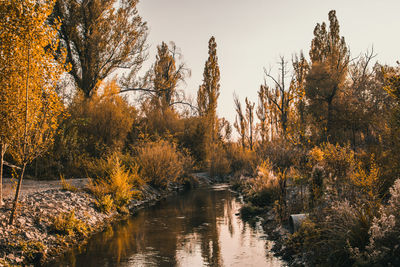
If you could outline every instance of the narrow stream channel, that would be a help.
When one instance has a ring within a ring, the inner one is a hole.
[[[225,184],[208,187],[203,187],[172,196],[154,206],[142,210],[130,219],[118,223],[92,238],[87,245],[80,249],[69,253],[50,266],[188,266],[192,267],[199,266],[282,266],[283,262],[269,252],[273,242],[268,241],[260,225],[251,226],[237,216],[241,203]]]

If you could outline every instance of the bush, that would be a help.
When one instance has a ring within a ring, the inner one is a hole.
[[[227,155],[225,149],[219,144],[214,144],[209,147],[208,160],[208,171],[210,176],[213,177],[223,178],[230,173],[230,163],[227,157]]]
[[[310,162],[316,164],[320,164],[329,175],[338,182],[342,182],[349,177],[351,173],[355,170],[356,164],[355,159],[355,155],[354,151],[350,148],[350,144],[343,147],[338,144],[334,145],[329,143],[325,143],[318,147],[314,147],[310,152]]]
[[[124,148],[128,134],[132,129],[132,125],[136,118],[136,110],[128,102],[124,97],[117,93],[119,90],[115,81],[111,81],[100,86],[99,91],[88,100],[79,91],[74,97],[67,109],[69,116],[62,121],[59,126],[58,133],[51,151],[46,155],[36,159],[35,169],[27,170],[33,173],[37,173],[38,177],[46,175],[51,175],[56,176],[60,173],[64,173],[68,177],[84,177],[86,169],[84,163],[103,157],[116,151],[120,151]]]
[[[391,196],[387,206],[381,208],[380,215],[374,218],[370,231],[370,242],[368,249],[367,260],[381,266],[400,266],[400,179],[397,179],[390,190]]]
[[[325,143],[318,147],[314,147],[309,153],[310,163],[313,168],[312,179],[312,184],[314,192],[312,197],[317,198],[323,194],[322,190],[327,189],[329,190],[328,195],[333,200],[339,200],[350,197],[351,189],[352,186],[350,177],[356,169],[357,164],[356,163],[354,151],[347,145],[343,147],[338,144],[334,145],[329,143]],[[324,179],[325,177],[330,179]]]
[[[156,187],[163,188],[167,188],[170,183],[173,182],[180,183],[185,173],[185,165],[191,165],[187,163],[190,159],[180,151],[178,151],[175,144],[160,139],[159,141],[147,143],[138,148],[137,155],[137,162],[139,169],[140,176],[148,183]]]
[[[286,245],[292,254],[300,254],[302,259],[309,265],[314,266],[352,266],[356,263],[355,252],[364,252],[369,242],[369,231],[374,215],[374,209],[365,205],[363,206],[353,205],[346,201],[339,201],[332,204],[329,208],[321,209],[314,213],[303,223],[298,232],[294,233],[289,239]]]
[[[31,241],[19,241],[15,244],[11,244],[12,247],[17,250],[22,252],[26,259],[25,258],[25,263],[33,263],[36,265],[40,265],[44,260],[46,255],[47,247],[40,241],[35,241],[29,240]],[[0,266],[2,262],[0,260]],[[5,264],[4,264],[4,266],[9,266]]]
[[[272,164],[267,160],[261,163],[258,167],[257,176],[254,178],[250,178],[246,183],[245,188],[245,193],[248,197],[246,198],[254,205],[260,207],[264,207],[273,204],[279,197],[279,185],[277,177],[274,174],[272,170]]]
[[[53,222],[50,228],[50,231],[59,234],[63,235],[74,236],[87,237],[89,233],[89,228],[87,224],[75,217],[75,211],[73,210],[69,212],[64,212],[53,218]]]
[[[226,152],[230,165],[231,172],[237,175],[251,176],[256,175],[257,168],[259,160],[255,151],[244,149],[240,146],[235,144],[230,144],[232,145],[228,146]]]
[[[102,195],[96,200],[95,204],[96,208],[105,213],[110,213],[114,208],[114,202],[111,196],[112,195],[106,194],[108,195]]]
[[[74,192],[76,192],[78,189],[74,186],[72,185],[67,182],[66,181],[63,175],[60,175],[61,185],[63,190]]]
[[[240,210],[240,214],[242,219],[246,220],[254,217],[255,216],[262,214],[262,213],[264,210],[262,208],[254,206],[250,204],[245,204],[247,205],[242,206]]]
[[[118,209],[121,209],[126,206],[133,197],[138,197],[139,199],[141,195],[137,188],[143,184],[143,180],[138,176],[138,168],[135,166],[131,166],[131,170],[129,170],[122,164],[118,154],[114,154],[108,157],[98,169],[101,170],[105,173],[105,176],[99,177],[95,180],[91,179],[89,180],[88,187],[89,191],[92,192],[97,199],[96,206],[102,211],[108,212],[113,209],[110,207],[114,206]]]

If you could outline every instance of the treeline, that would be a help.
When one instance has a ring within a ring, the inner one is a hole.
[[[244,216],[261,212],[267,207],[273,206],[279,221],[286,224],[291,214],[306,214],[307,218],[300,229],[285,241],[285,251],[291,263],[315,266],[399,266],[400,204],[399,200],[400,184],[399,151],[399,112],[400,68],[374,62],[375,55],[373,49],[359,56],[351,55],[344,37],[340,36],[339,25],[335,11],[329,11],[329,24],[324,22],[315,26],[308,60],[301,51],[288,62],[282,57],[278,65],[279,73],[275,76],[265,69],[265,80],[259,89],[257,106],[246,98],[244,107],[235,95],[237,117],[234,125],[240,136],[239,143],[249,158],[252,153],[256,154],[253,172],[236,175],[237,185],[246,194],[250,204],[241,211]]]

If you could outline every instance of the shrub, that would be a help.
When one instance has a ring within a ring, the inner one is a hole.
[[[309,218],[303,223],[298,232],[294,233],[290,238],[287,245],[293,253],[299,253],[307,264],[313,266],[352,266],[355,262],[355,251],[364,252],[369,242],[369,231],[374,215],[374,209],[365,205],[363,206],[353,205],[346,201],[333,202],[329,208],[321,209],[311,214]]]
[[[89,191],[92,192],[97,199],[96,206],[103,211],[108,212],[113,208],[109,207],[113,204],[118,209],[120,209],[127,205],[133,197],[141,197],[137,187],[142,186],[143,181],[138,174],[138,168],[135,166],[131,166],[131,171],[124,166],[122,164],[117,154],[113,154],[112,156],[108,157],[106,161],[103,162],[103,166],[104,170],[105,176],[99,177],[95,180],[91,179],[89,180],[88,187]]]
[[[63,175],[60,175],[62,189],[67,191],[76,192],[78,189],[74,186],[68,183],[65,179]]]
[[[106,194],[108,195],[102,195],[96,200],[95,205],[100,211],[106,213],[110,213],[114,208],[114,202],[111,196],[112,195]]]
[[[261,207],[267,206],[273,204],[275,200],[279,199],[279,186],[277,177],[274,174],[272,168],[272,164],[267,160],[261,163],[258,167],[257,176],[248,180],[245,186],[246,187],[245,192],[248,197],[248,199],[253,205]]]
[[[210,176],[213,177],[217,177],[222,178],[230,173],[230,163],[227,157],[227,155],[225,149],[219,144],[213,144],[215,145],[211,145],[208,149],[209,150],[208,157],[208,171]]]
[[[245,204],[247,205],[242,206],[240,210],[240,212],[241,218],[246,220],[247,219],[253,218],[255,216],[259,215],[264,211],[262,208],[254,206],[250,204]]]
[[[231,172],[237,175],[253,176],[257,174],[257,168],[259,160],[255,151],[244,149],[238,145],[233,144],[227,147],[226,154],[230,164],[230,168]]]
[[[147,182],[156,187],[167,188],[171,182],[179,182],[185,173],[186,156],[182,153],[178,151],[175,144],[160,139],[159,141],[147,143],[138,148],[137,159],[137,163],[140,168],[139,169],[140,176]]]
[[[338,144],[334,145],[329,143],[325,143],[318,147],[314,147],[310,152],[310,159],[312,163],[321,165],[327,173],[340,183],[347,178],[354,170],[356,166],[355,161],[355,156],[354,151],[350,148],[350,144],[343,147]]]
[[[89,233],[89,227],[86,223],[79,219],[75,217],[75,212],[76,211],[72,210],[69,212],[65,212],[61,213],[53,218],[53,222],[50,228],[51,232],[58,234],[64,235],[73,236],[87,237]]]
[[[26,263],[34,263],[38,265],[43,262],[44,259],[46,255],[47,247],[40,241],[35,241],[29,240],[31,241],[19,241],[15,244],[11,244],[12,247],[17,250],[22,252],[26,259]],[[1,260],[0,263],[1,265]],[[4,265],[7,266],[9,265]]]
[[[381,208],[380,212],[380,216],[376,216],[373,221],[370,231],[370,243],[368,247],[368,251],[367,258],[369,262],[372,262],[382,266],[400,266],[400,179],[397,179],[390,190],[391,196],[387,206]]]
[[[355,154],[348,144],[343,147],[338,144],[334,145],[329,143],[325,143],[318,147],[314,147],[309,153],[310,163],[313,167],[313,181],[312,179],[313,190],[315,189],[318,191],[313,192],[313,196],[318,198],[318,196],[322,194],[323,184],[325,188],[329,190],[329,197],[335,200],[344,199],[351,192],[350,188],[351,184],[350,176],[354,173],[356,166]],[[320,181],[325,177],[329,178],[324,181]]]
[[[58,131],[52,150],[46,155],[37,159],[37,168],[29,170],[33,173],[37,172],[39,178],[45,175],[52,175],[57,177],[58,173],[63,173],[68,177],[84,177],[86,168],[85,163],[103,157],[116,151],[121,151],[124,147],[127,140],[128,133],[132,130],[132,126],[136,118],[137,111],[129,104],[126,98],[117,93],[119,89],[114,80],[100,85],[99,89],[90,99],[86,99],[79,91],[73,98],[67,109],[69,116],[61,122]]]

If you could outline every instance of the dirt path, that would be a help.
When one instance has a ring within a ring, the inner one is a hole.
[[[57,189],[61,188],[61,180],[39,181],[36,180],[24,179],[22,185],[21,196],[25,196],[33,194],[33,193],[45,191],[51,189]],[[15,188],[17,183],[17,179],[3,179],[3,198],[5,199],[14,197],[15,192]],[[87,183],[87,177],[82,179],[65,179],[68,183],[78,188],[83,188]]]

